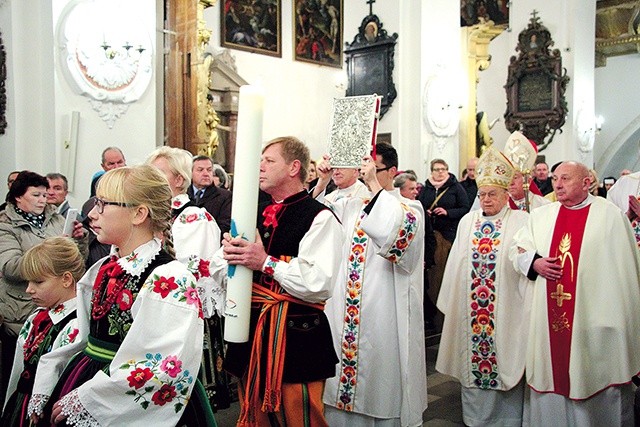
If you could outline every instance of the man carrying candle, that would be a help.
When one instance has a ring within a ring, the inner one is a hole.
[[[427,405],[427,395],[423,311],[423,291],[424,215],[420,202],[404,198],[392,185],[398,164],[398,154],[390,144],[378,144],[376,148],[376,160],[366,155],[360,170],[364,181],[371,191],[372,199],[343,198],[330,205],[345,227],[347,235],[342,243],[344,257],[340,272],[335,278],[334,296],[328,301],[326,311],[329,318],[334,339],[334,346],[340,357],[337,376],[328,380],[323,398],[326,405],[326,417],[332,427],[373,425],[422,426],[422,415]],[[324,174],[330,167],[325,158],[317,167]]]
[[[256,242],[252,243],[240,236],[235,237],[225,234],[222,248],[213,259],[211,265],[212,277],[222,279],[226,274],[226,264],[242,265],[254,271],[250,335],[248,343],[229,343],[224,368],[242,380],[240,386],[241,413],[238,426],[270,426],[270,420],[277,420],[283,425],[327,426],[323,413],[322,394],[325,379],[335,375],[335,366],[338,360],[333,347],[328,321],[324,313],[324,302],[331,296],[332,278],[337,274],[340,258],[335,249],[342,244],[343,236],[341,226],[330,210],[310,197],[304,188],[310,157],[308,148],[295,137],[282,137],[269,141],[263,150],[260,165],[259,188],[271,196],[271,201],[259,204]]]

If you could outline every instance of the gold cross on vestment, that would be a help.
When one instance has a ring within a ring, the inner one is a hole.
[[[558,282],[557,286],[556,291],[551,293],[551,298],[556,300],[557,305],[558,307],[562,307],[564,301],[567,300],[571,300],[572,296],[570,293],[564,293],[564,288],[562,284]]]

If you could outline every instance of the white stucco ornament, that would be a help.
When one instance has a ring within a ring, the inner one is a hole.
[[[88,97],[93,108],[111,129],[117,118],[126,112],[128,106],[124,105],[135,102],[144,94],[150,83],[152,75],[152,43],[148,33],[141,24],[142,20],[135,13],[134,2],[117,0],[74,0],[67,4],[60,16],[56,30],[56,40],[59,51],[59,64],[66,79],[73,90],[80,95]]]
[[[586,112],[585,108],[582,105],[577,111],[575,120],[576,126],[576,131],[578,148],[580,152],[585,154],[593,151],[595,139],[595,116]]]
[[[430,77],[425,85],[423,97],[423,120],[429,132],[435,136],[437,145],[439,150],[443,149],[447,138],[454,136],[458,130],[459,122],[459,109],[458,102],[455,98],[455,84],[444,69],[440,69]]]

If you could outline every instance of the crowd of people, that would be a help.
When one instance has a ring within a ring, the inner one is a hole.
[[[467,425],[633,425],[634,378],[640,371],[640,341],[635,333],[640,314],[640,172],[626,174],[613,183],[608,176],[600,186],[595,171],[576,161],[559,162],[550,169],[542,160],[529,169],[512,163],[508,154],[489,146],[479,158],[469,159],[460,181],[442,158],[429,161],[430,176],[422,183],[414,171],[400,169],[397,152],[391,145],[381,144],[357,166],[333,168],[328,154],[313,162],[308,147],[294,136],[268,140],[261,153],[256,236],[235,236],[231,216],[232,176],[208,157],[169,147],[157,148],[142,165],[128,166],[121,148],[109,147],[102,152],[101,171],[91,178],[92,195],[79,212],[68,205],[68,182],[64,174],[15,171],[9,175],[6,204],[0,208],[0,379],[3,398],[2,425],[163,425],[216,426],[215,412],[229,406],[237,389],[241,410],[237,426],[420,426],[427,403],[425,334],[441,333],[436,369],[461,381],[463,422]],[[253,271],[249,341],[245,343],[224,342],[224,310],[229,266],[242,265]]]

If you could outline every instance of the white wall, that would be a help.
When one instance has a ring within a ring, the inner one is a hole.
[[[128,164],[142,163],[163,137],[157,134],[156,122],[157,108],[163,106],[162,85],[153,76],[149,87],[138,101],[130,104],[126,113],[117,120],[111,130],[92,108],[87,97],[78,95],[74,92],[62,73],[60,57],[56,56],[55,78],[55,130],[53,134],[55,141],[56,159],[55,166],[51,161],[40,170],[45,173],[60,169],[63,143],[69,136],[70,119],[72,111],[80,112],[79,134],[75,174],[74,191],[69,197],[72,206],[79,207],[89,196],[91,176],[100,169],[100,155],[107,146],[118,146],[123,150]],[[130,2],[126,12],[138,17],[141,26],[147,29],[152,41],[154,58],[157,62],[162,60],[162,51],[157,48],[157,38],[160,33],[156,31],[156,12],[162,13],[162,8],[156,7],[156,0],[137,0]],[[74,0],[53,0],[53,18],[54,26],[65,7]]]
[[[7,51],[8,92],[7,119],[9,124],[6,135],[0,136],[0,146],[3,154],[0,158],[0,183],[14,169],[29,169],[42,174],[61,171],[63,144],[68,139],[71,111],[80,111],[79,137],[75,171],[74,191],[69,195],[70,204],[79,207],[88,198],[91,176],[100,169],[100,154],[105,147],[115,145],[122,148],[130,165],[142,161],[155,146],[159,138],[156,129],[157,93],[162,94],[162,86],[156,89],[154,80],[140,100],[130,106],[128,111],[110,130],[90,106],[87,98],[74,93],[62,75],[54,39],[55,26],[64,7],[76,0],[56,0],[43,2],[38,0],[7,1],[0,10],[0,26]],[[137,0],[130,3],[126,13],[136,13],[142,26],[146,27],[152,39],[156,55],[156,11],[156,0]]]
[[[605,120],[601,132],[596,137],[594,153],[596,164],[596,170],[601,178],[608,176],[618,177],[622,169],[640,170],[640,108],[637,103],[640,98],[640,86],[638,82],[637,71],[640,67],[640,55],[628,55],[619,57],[608,58],[606,67],[595,68],[595,83],[596,115],[602,115]]]

